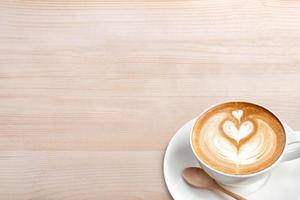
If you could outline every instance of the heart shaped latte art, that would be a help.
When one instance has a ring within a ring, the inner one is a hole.
[[[232,114],[240,123],[241,117],[242,117],[244,112],[242,111],[244,110],[234,110],[233,112],[232,110]]]
[[[243,139],[249,136],[254,130],[254,126],[252,122],[250,121],[246,121],[242,123],[238,128],[235,123],[230,120],[226,120],[225,122],[224,120],[223,126],[222,128],[225,134],[229,137],[233,139],[238,143]]]

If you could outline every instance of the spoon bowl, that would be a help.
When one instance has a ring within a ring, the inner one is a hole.
[[[193,187],[197,188],[214,190],[218,190],[232,197],[237,200],[247,200],[247,199],[232,192],[226,189],[221,186],[203,170],[203,169],[195,167],[191,167],[183,170],[182,176],[185,181],[190,185]]]
[[[213,179],[203,170],[201,168],[191,167],[192,168],[187,168],[183,171],[182,175],[185,181],[190,185],[194,187],[201,188],[208,188],[214,185],[215,184],[215,180]]]

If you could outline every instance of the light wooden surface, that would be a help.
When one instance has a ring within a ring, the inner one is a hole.
[[[300,129],[300,2],[288,0],[208,0],[141,1],[57,0],[3,0],[0,5],[0,199],[11,200],[97,200],[167,200],[171,199],[164,184],[162,174],[162,159],[167,143],[180,126],[213,103],[236,98],[259,102],[271,109],[295,129]]]

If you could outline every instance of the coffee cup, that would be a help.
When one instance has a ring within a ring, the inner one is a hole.
[[[219,183],[226,186],[245,186],[263,181],[269,175],[273,168],[281,162],[295,159],[300,157],[300,131],[287,131],[278,117],[269,110],[262,106],[257,104],[243,101],[232,101],[215,105],[202,112],[196,120],[191,130],[190,137],[190,144],[193,152],[198,161],[200,167]]]

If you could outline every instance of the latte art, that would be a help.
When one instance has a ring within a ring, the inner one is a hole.
[[[254,126],[253,122],[249,121],[246,121],[237,125],[233,122],[230,120],[226,120],[223,124],[222,129],[225,134],[236,141],[239,144],[241,140],[249,136],[254,130]]]
[[[231,103],[223,104],[212,109],[199,118],[193,130],[193,146],[198,156],[206,163],[210,166],[226,173],[237,174],[247,174],[259,171],[271,165],[280,156],[285,144],[285,140],[284,131],[280,123],[273,114],[263,108],[253,104],[241,102]]]

